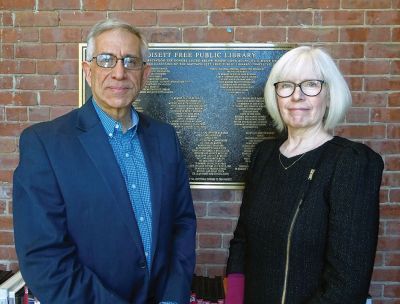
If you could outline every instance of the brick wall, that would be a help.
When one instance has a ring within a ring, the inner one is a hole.
[[[34,123],[54,118],[75,108],[78,102],[78,43],[84,41],[88,28],[97,21],[107,17],[115,17],[128,21],[142,29],[150,42],[238,42],[301,43],[324,45],[336,59],[350,86],[354,97],[353,106],[347,116],[345,123],[335,130],[336,134],[364,142],[380,153],[385,161],[385,169],[381,191],[381,216],[380,235],[371,291],[376,303],[400,303],[400,75],[400,0],[171,0],[68,0],[0,0],[0,268],[11,269],[18,268],[14,247],[12,224],[12,173],[18,162],[17,141],[21,130]],[[242,193],[238,190],[193,190],[198,220],[198,236],[197,240],[198,260],[197,273],[205,275],[223,274],[227,254],[227,249],[237,218]]]

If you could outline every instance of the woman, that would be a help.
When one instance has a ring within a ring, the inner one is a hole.
[[[351,103],[351,95],[347,84],[330,56],[321,49],[303,46],[291,50],[282,56],[273,67],[265,87],[266,107],[278,130],[286,135],[281,139],[267,140],[258,145],[253,154],[237,226],[230,244],[230,251],[227,268],[228,280],[227,304],[238,303],[264,304],[275,303],[338,303],[342,304],[365,303],[369,288],[377,241],[379,218],[379,192],[383,167],[382,158],[365,145],[331,135],[328,130],[334,128],[342,119]],[[244,283],[244,300],[240,295],[240,288]]]

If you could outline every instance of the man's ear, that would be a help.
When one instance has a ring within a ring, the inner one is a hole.
[[[91,87],[91,72],[90,63],[86,61],[84,61],[82,62],[82,66],[85,76],[85,78],[89,86]]]
[[[142,75],[142,79],[141,90],[144,88],[148,80],[151,73],[151,66],[146,64],[143,69]]]

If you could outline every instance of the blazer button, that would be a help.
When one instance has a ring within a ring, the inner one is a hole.
[[[141,262],[140,261],[139,266],[141,269],[145,269],[146,267],[146,262]]]

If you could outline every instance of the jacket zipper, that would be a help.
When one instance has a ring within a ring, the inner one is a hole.
[[[297,206],[295,213],[291,222],[288,234],[287,242],[286,247],[286,254],[285,271],[284,282],[281,300],[281,304],[285,304],[286,300],[287,288],[288,275],[289,269],[290,251],[291,247],[291,240],[294,226],[297,219],[300,208],[303,202],[305,192],[303,192],[302,196]],[[315,169],[311,169],[308,177],[308,181],[312,180]]]

